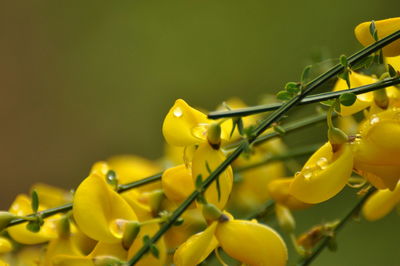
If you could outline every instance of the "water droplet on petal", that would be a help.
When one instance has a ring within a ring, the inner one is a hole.
[[[316,163],[317,166],[322,170],[326,169],[328,167],[329,163],[328,159],[324,157],[321,157],[321,159],[320,157]]]
[[[375,115],[373,115],[370,120],[370,125],[373,125],[379,122],[380,121],[379,117],[378,117]]]
[[[313,173],[313,169],[309,167],[307,167],[303,169],[302,172],[301,172],[305,179],[308,180],[312,177]]]
[[[183,113],[182,109],[180,107],[176,107],[173,111],[173,115],[178,118],[181,117],[182,117]]]

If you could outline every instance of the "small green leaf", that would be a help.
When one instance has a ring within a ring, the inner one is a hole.
[[[277,93],[277,99],[283,101],[287,101],[291,99],[292,98],[291,94],[287,91],[281,91]]]
[[[340,57],[340,61],[341,65],[345,67],[346,68],[348,67],[348,63],[347,58],[345,55],[341,55]]]
[[[36,233],[40,231],[40,227],[41,227],[39,222],[37,221],[29,221],[27,225],[26,224],[26,228],[30,231],[34,233]]]
[[[273,127],[275,131],[281,135],[283,135],[287,132],[286,131],[282,126],[277,125]]]
[[[31,203],[32,211],[35,213],[37,213],[39,206],[39,198],[36,190],[33,190],[31,194],[32,200],[31,198]]]
[[[285,90],[291,94],[298,94],[300,91],[300,84],[296,82],[288,82],[285,86]]]
[[[345,93],[341,95],[340,94],[339,100],[341,104],[345,106],[349,106],[353,105],[356,100],[357,100],[357,96],[353,93]]]
[[[376,41],[378,41],[378,36],[376,27],[375,22],[373,19],[370,24],[369,30],[371,35],[374,39]]]
[[[196,180],[195,185],[197,189],[200,189],[202,185],[202,176],[200,173],[196,178]]]
[[[230,138],[231,138],[236,128],[237,124],[237,119],[239,118],[232,118],[232,128],[230,134]]]
[[[237,124],[238,130],[240,135],[243,136],[245,134],[244,131],[244,126],[242,118],[240,118],[237,120]]]
[[[209,175],[210,173],[211,175],[212,171],[208,163],[208,161],[205,161],[205,162],[206,169]]]
[[[302,84],[306,84],[309,79],[312,66],[310,65],[309,65],[305,67],[302,73],[301,78],[301,82]]]
[[[150,251],[153,256],[158,259],[159,257],[159,251],[157,247],[156,248],[156,244],[155,246],[154,244],[150,246]]]
[[[197,199],[196,199],[198,203],[202,204],[206,204],[207,202],[207,201],[204,196],[203,194],[199,194],[197,197]]]
[[[396,70],[394,69],[392,65],[388,64],[387,63],[388,70],[388,74],[389,72],[390,77],[396,77],[398,74]]]
[[[147,245],[151,244],[151,240],[149,235],[144,235],[142,239],[144,244]]]
[[[221,197],[221,190],[219,176],[216,178],[216,186],[218,198],[218,201],[220,201]]]

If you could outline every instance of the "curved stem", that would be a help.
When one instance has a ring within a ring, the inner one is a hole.
[[[341,94],[346,93],[362,94],[368,92],[377,90],[391,86],[395,85],[400,84],[400,77],[394,77],[396,78],[391,78],[371,84],[345,90],[332,92],[322,93],[308,96],[301,100],[300,105],[304,105],[319,102],[336,98],[340,96]],[[226,117],[238,117],[252,115],[264,112],[276,110],[283,105],[280,103],[275,103],[273,104],[269,104],[236,109],[235,110],[219,111],[211,112],[208,114],[208,118],[213,119],[218,119]]]
[[[371,188],[357,203],[340,221],[338,225],[334,228],[333,232],[335,236],[351,219],[353,217],[359,212],[364,203],[376,190],[376,188]],[[315,260],[318,256],[327,246],[330,240],[330,236],[326,236],[321,242],[319,246],[313,250],[313,251],[310,256],[309,256],[305,258],[296,265],[298,266],[304,266],[311,265],[309,264]]]
[[[206,178],[198,188],[199,189],[194,191],[188,197],[172,214],[169,221],[163,224],[160,228],[136,253],[127,263],[127,265],[133,265],[141,259],[143,255],[147,253],[152,245],[160,239],[163,235],[176,221],[191,204],[196,200],[198,196],[210,186],[212,182],[216,180],[221,173],[250,145],[255,142],[260,135],[275,122],[276,122],[293,107],[301,101],[304,97],[329,79],[338,74],[344,69],[343,65],[338,64],[325,73],[305,85],[301,94],[293,98],[284,104],[266,118],[260,122],[258,126],[254,130],[248,139],[243,139],[238,147]],[[388,44],[400,38],[400,30],[380,40],[356,53],[348,58],[348,63],[351,65]]]

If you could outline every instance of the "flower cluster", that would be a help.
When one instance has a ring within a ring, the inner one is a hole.
[[[86,177],[73,192],[42,184],[36,184],[31,188],[30,195],[18,195],[7,211],[0,212],[0,265],[132,265],[131,258],[147,248],[135,265],[166,265],[189,266],[216,259],[225,265],[224,259],[246,265],[275,266],[286,265],[289,256],[286,244],[280,234],[287,233],[300,256],[307,257],[315,246],[325,237],[334,238],[336,223],[328,223],[314,227],[297,238],[295,219],[291,212],[305,209],[335,197],[346,185],[361,189],[358,193],[362,194],[374,187],[377,191],[363,204],[362,213],[368,221],[382,218],[400,203],[400,92],[398,87],[389,86],[355,96],[344,92],[351,88],[363,87],[393,78],[399,78],[400,66],[400,41],[395,41],[363,62],[362,68],[369,71],[354,70],[345,57],[341,57],[343,71],[331,90],[344,94],[338,99],[326,102],[328,127],[327,142],[321,145],[300,168],[294,156],[310,154],[309,148],[296,155],[279,137],[287,131],[277,123],[263,133],[254,128],[264,117],[260,115],[212,120],[203,112],[192,107],[181,99],[176,100],[164,119],[162,131],[166,141],[164,158],[155,162],[135,156],[117,156],[94,164]],[[361,23],[355,30],[356,37],[364,45],[370,45],[400,29],[400,17],[376,22]],[[287,85],[285,93],[300,101],[305,84],[301,82]],[[247,109],[246,105],[238,99],[231,99],[218,109]],[[233,163],[225,164],[233,151],[239,151]],[[333,120],[335,113],[339,115],[339,127],[334,127]],[[279,228],[272,228],[271,219],[276,219]]]

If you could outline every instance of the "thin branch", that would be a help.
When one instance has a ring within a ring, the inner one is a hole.
[[[363,94],[364,93],[400,84],[400,77],[395,77],[379,81],[375,83],[354,88],[340,91],[330,92],[317,94],[305,97],[298,105],[304,105],[324,101],[336,98],[345,93]],[[284,104],[278,103],[268,104],[236,109],[232,110],[211,112],[207,115],[209,119],[217,119],[229,117],[241,117],[276,110]]]

